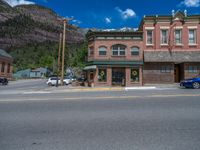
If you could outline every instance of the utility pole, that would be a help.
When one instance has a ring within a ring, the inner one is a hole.
[[[63,43],[62,56],[62,65],[61,78],[61,85],[63,86],[64,72],[64,66],[65,52],[65,46],[66,32],[66,27],[67,19],[63,19],[63,23],[64,27],[63,32]]]
[[[71,20],[73,20],[73,18],[64,18],[63,20],[62,18],[63,24],[63,40],[62,55],[62,62],[61,66],[62,64],[61,77],[61,84],[63,87],[64,83],[63,85],[64,73],[64,69],[65,69],[64,65],[65,53],[65,49],[66,35],[66,23]]]
[[[58,75],[60,72],[60,55],[61,51],[62,37],[62,33],[60,33],[59,45],[58,56]]]
[[[61,50],[62,38],[62,33],[60,33],[59,44],[58,54],[58,58],[57,71],[57,76],[56,87],[58,87],[58,83],[60,72],[60,54]]]

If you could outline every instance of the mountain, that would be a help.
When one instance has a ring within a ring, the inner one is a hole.
[[[24,46],[30,43],[42,43],[48,41],[54,42],[58,42],[59,40],[59,35],[63,30],[63,28],[62,17],[58,16],[55,12],[50,9],[37,5],[22,5],[14,7],[9,6],[7,3],[2,0],[0,0],[0,48],[7,50],[11,50],[20,47]],[[84,41],[84,34],[81,29],[75,26],[68,24],[67,23],[66,38],[67,36],[66,41],[69,43],[78,43]]]
[[[15,71],[30,68],[47,67],[55,71],[57,70],[56,67],[58,55],[58,46],[60,34],[63,32],[63,23],[62,18],[58,15],[52,10],[48,8],[42,6],[36,5],[23,5],[12,7],[2,0],[0,0],[0,49],[6,50],[14,59],[13,66]],[[72,67],[84,67],[84,63],[87,52],[87,44],[85,41],[85,30],[80,28],[73,25],[67,24],[66,27],[66,42],[65,65]]]

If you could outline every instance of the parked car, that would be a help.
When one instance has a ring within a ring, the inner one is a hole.
[[[54,77],[50,77],[52,78],[49,78],[47,82],[46,81],[47,85],[51,86],[55,86],[57,83],[57,81],[59,86],[61,83],[61,82],[60,78]],[[71,83],[70,79],[66,78],[64,78],[63,81],[64,85],[67,85]]]
[[[4,77],[0,77],[0,84],[5,85],[9,84],[8,83],[8,79]]]
[[[196,89],[200,88],[200,75],[197,76],[197,77],[190,79],[188,79],[181,81],[180,86],[183,87],[188,88],[192,88]]]

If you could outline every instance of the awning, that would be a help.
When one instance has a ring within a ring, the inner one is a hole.
[[[130,66],[137,65],[135,66],[139,65],[143,65],[143,61],[110,61],[106,60],[106,61],[101,60],[103,61],[95,60],[93,61],[91,61],[86,64],[91,65],[98,65],[99,66],[104,65],[102,66],[111,65],[115,65],[126,66],[126,65]]]
[[[173,52],[167,51],[145,51],[144,54],[144,61],[147,62],[176,62],[174,63],[179,62],[177,63],[184,62],[200,62],[200,52],[198,51],[171,51]]]
[[[97,66],[96,65],[92,65],[90,66],[86,66],[83,70],[87,71],[88,70],[96,70],[97,68]]]

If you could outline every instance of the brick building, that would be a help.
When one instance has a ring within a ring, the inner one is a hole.
[[[87,35],[89,44],[88,53],[88,65],[85,69],[87,73],[87,79],[91,82],[93,82],[95,86],[108,86],[119,85],[130,86],[141,85],[144,83],[170,83],[179,82],[184,79],[196,76],[200,73],[200,15],[188,15],[186,11],[182,12],[179,11],[167,16],[144,16],[137,31],[89,31]]]
[[[5,78],[11,79],[12,77],[12,62],[13,60],[11,56],[5,51],[1,49],[0,50],[0,77],[7,77]]]

